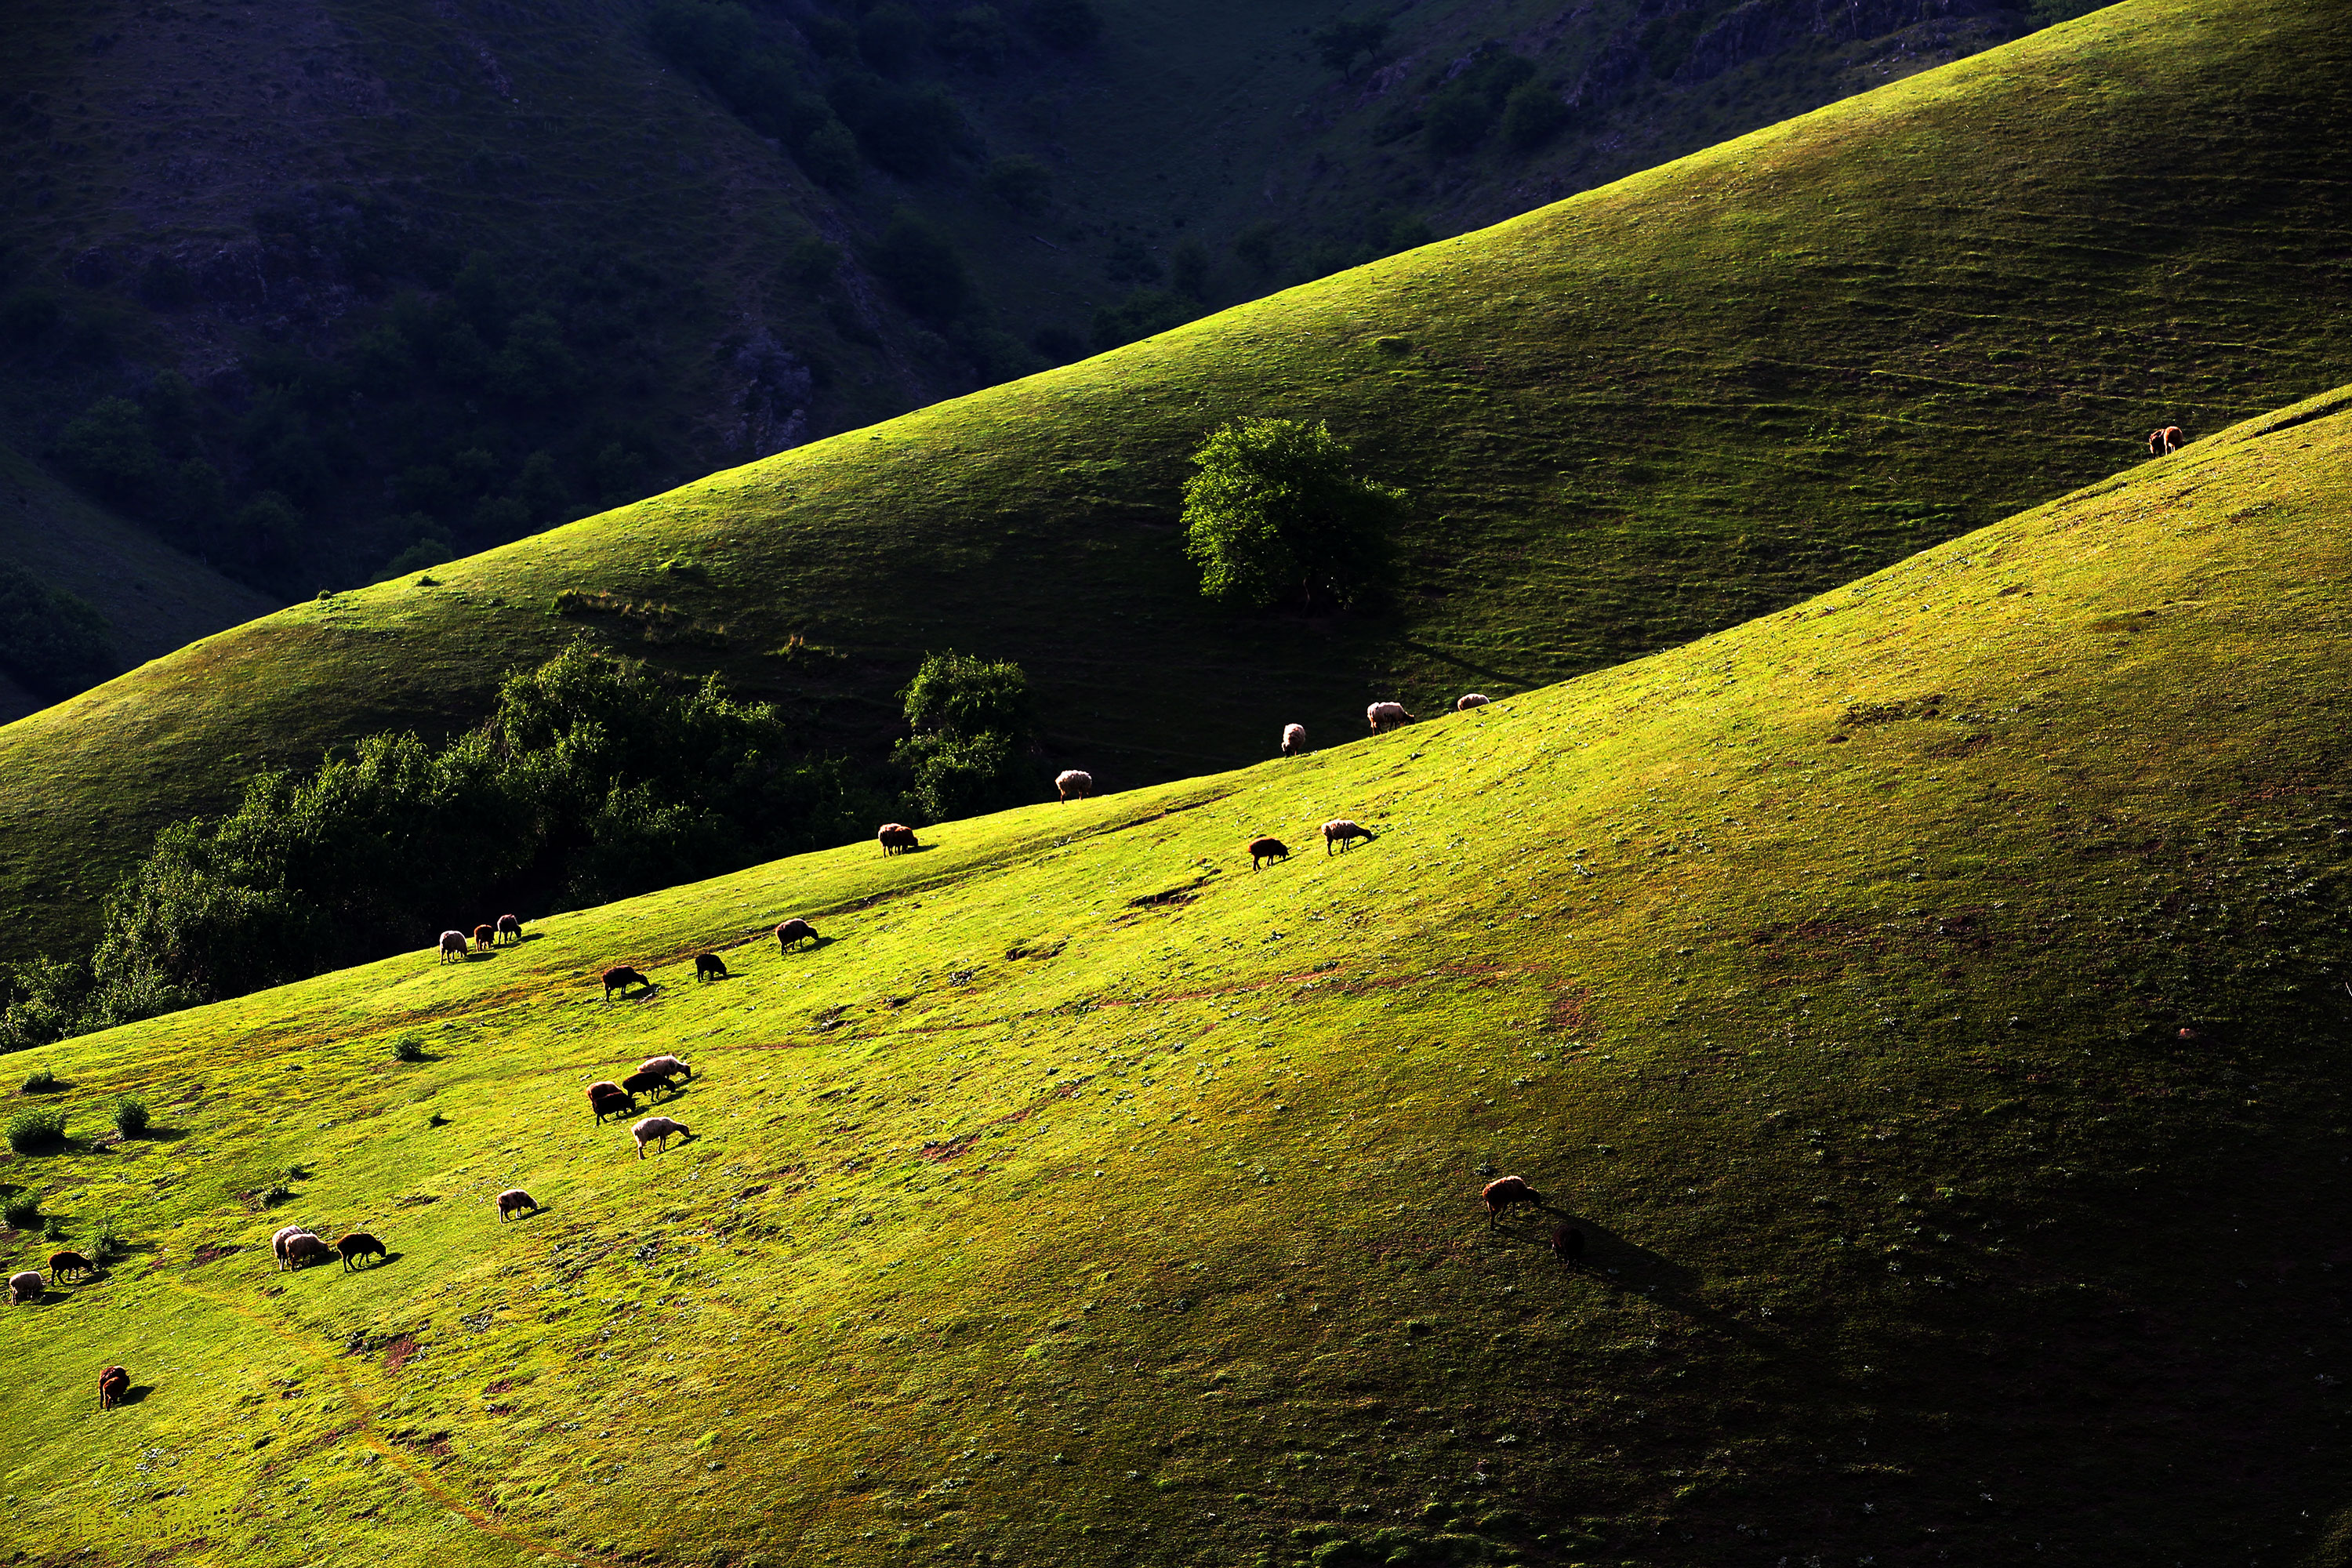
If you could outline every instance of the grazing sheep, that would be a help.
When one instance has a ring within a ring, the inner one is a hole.
[[[520,921],[516,915],[509,913],[499,917],[495,925],[494,942],[501,944],[509,937],[516,942],[522,942],[522,933]]]
[[[520,1189],[510,1189],[498,1194],[497,1202],[502,1224],[513,1215],[527,1210],[532,1214],[540,1213],[540,1206],[528,1193]]]
[[[466,933],[456,930],[446,930],[439,937],[439,954],[437,963],[464,962],[467,949]]]
[[[1580,1230],[1563,1224],[1556,1228],[1551,1242],[1551,1249],[1565,1266],[1572,1268],[1580,1266],[1585,1248],[1585,1237]]]
[[[2186,440],[2185,432],[2178,426],[2167,426],[2152,432],[2147,439],[2150,457],[2171,455]]]
[[[667,1054],[642,1061],[637,1071],[642,1074],[656,1074],[665,1079],[682,1078],[690,1080],[694,1075],[690,1067],[674,1055]]]
[[[1366,715],[1370,728],[1375,735],[1394,723],[1417,721],[1416,716],[1412,715],[1396,701],[1377,701],[1368,706]]]
[[[895,853],[917,850],[921,848],[914,829],[896,822],[883,825],[877,831],[877,838],[886,856]]]
[[[1083,799],[1093,792],[1094,781],[1090,773],[1077,770],[1066,770],[1057,775],[1055,781],[1059,801],[1065,803],[1074,799]]]
[[[1349,819],[1335,819],[1323,824],[1320,830],[1327,845],[1327,856],[1336,845],[1343,848],[1357,839],[1374,840],[1375,835]]]
[[[39,1301],[47,1292],[42,1274],[37,1271],[21,1271],[11,1276],[8,1283],[10,1304],[19,1304],[26,1301]]]
[[[1482,693],[1471,692],[1458,699],[1454,706],[1455,711],[1461,712],[1486,705],[1491,700]]]
[[[724,979],[729,977],[729,972],[723,961],[716,953],[703,952],[696,955],[695,962],[698,984],[707,980]]]
[[[637,1157],[642,1159],[646,1143],[654,1143],[659,1152],[666,1152],[667,1138],[674,1134],[685,1141],[694,1136],[685,1124],[665,1116],[652,1116],[636,1123],[631,1128],[637,1145]]]
[[[473,931],[473,944],[476,951],[488,951],[493,944],[493,927],[488,923],[479,923]]]
[[[111,1365],[102,1369],[99,1378],[99,1406],[101,1411],[111,1409],[128,1394],[131,1385],[129,1374],[122,1366]]]
[[[65,1273],[76,1273],[86,1277],[95,1272],[95,1264],[89,1258],[77,1251],[62,1250],[51,1255],[48,1263],[52,1283],[60,1282]]]
[[[639,1094],[650,1095],[656,1090],[668,1090],[674,1087],[667,1076],[640,1072],[629,1075],[622,1080],[619,1086],[623,1092],[633,1097]]]
[[[803,919],[794,918],[779,924],[774,932],[780,942],[780,950],[788,951],[796,944],[804,941],[814,942],[820,941],[817,931]]]
[[[1286,859],[1289,851],[1280,840],[1267,836],[1252,839],[1247,847],[1252,856],[1254,870],[1261,868],[1262,863]]]
[[[303,1226],[289,1225],[274,1233],[272,1239],[272,1248],[277,1260],[277,1267],[281,1269],[288,1267],[288,1244],[296,1236],[312,1235]]]
[[[322,1238],[305,1230],[288,1239],[284,1249],[288,1269],[296,1269],[311,1263],[323,1261],[333,1250]]]
[[[651,991],[651,984],[641,973],[628,966],[616,966],[603,972],[601,976],[607,1003],[617,989],[625,1000],[628,985],[636,985]]]
[[[1282,734],[1279,754],[1285,757],[1298,755],[1305,752],[1307,743],[1307,731],[1302,724],[1291,723],[1285,726]]]
[[[596,1121],[600,1126],[606,1116],[634,1113],[636,1108],[635,1093],[611,1081],[601,1081],[588,1086],[586,1093]]]
[[[333,1246],[341,1258],[346,1270],[354,1269],[356,1258],[372,1254],[381,1260],[388,1258],[387,1250],[380,1239],[368,1233],[353,1232],[340,1237]]]
[[[1482,1197],[1489,1215],[1489,1229],[1495,1228],[1497,1217],[1514,1205],[1525,1203],[1540,1208],[1546,1200],[1523,1179],[1515,1175],[1507,1175],[1488,1183],[1482,1192]]]

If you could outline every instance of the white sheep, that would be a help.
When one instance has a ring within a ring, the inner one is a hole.
[[[288,1267],[288,1244],[295,1236],[314,1235],[303,1226],[289,1225],[274,1233],[271,1245],[278,1270]]]
[[[1083,799],[1093,791],[1094,781],[1090,773],[1077,770],[1066,770],[1057,775],[1055,781],[1059,801],[1066,802],[1074,799]]]
[[[15,1273],[10,1277],[8,1287],[11,1305],[27,1301],[39,1301],[45,1296],[46,1287],[43,1276],[37,1270]]]
[[[667,1137],[677,1134],[683,1142],[694,1136],[688,1125],[665,1116],[651,1116],[637,1122],[631,1128],[637,1145],[637,1157],[643,1159],[645,1147],[650,1142],[655,1144],[659,1152],[666,1152]]]
[[[1458,699],[1454,706],[1455,711],[1461,712],[1486,705],[1491,700],[1482,693],[1471,692]]]
[[[690,1067],[674,1055],[663,1055],[644,1061],[636,1071],[640,1074],[656,1076],[667,1079],[682,1078],[691,1080],[693,1075]]]
[[[1335,847],[1345,850],[1355,839],[1372,840],[1376,836],[1350,819],[1333,819],[1323,824],[1320,830],[1327,846],[1327,855],[1332,852]]]
[[[1300,754],[1306,750],[1307,733],[1305,726],[1297,723],[1289,723],[1283,730],[1279,754],[1286,757]]]
[[[1394,701],[1376,701],[1367,707],[1366,715],[1370,728],[1375,733],[1381,732],[1391,724],[1418,721],[1402,704]]]
[[[540,1206],[527,1191],[520,1189],[508,1189],[498,1195],[497,1202],[502,1223],[512,1215],[527,1210],[533,1214],[540,1212]]]
[[[466,962],[468,945],[466,933],[454,930],[444,931],[439,939],[439,963]]]

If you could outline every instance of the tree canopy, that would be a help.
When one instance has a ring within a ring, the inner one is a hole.
[[[1407,500],[1402,490],[1360,477],[1349,466],[1353,452],[1322,423],[1251,416],[1215,429],[1192,459],[1198,471],[1185,485],[1186,552],[1202,570],[1202,594],[1222,603],[1263,609],[1288,602],[1306,609],[1356,605],[1386,580],[1391,560],[1390,536]]]

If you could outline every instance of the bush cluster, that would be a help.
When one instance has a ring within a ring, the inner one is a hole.
[[[65,1112],[59,1108],[39,1108],[18,1110],[6,1124],[6,1139],[9,1148],[17,1153],[31,1155],[51,1152],[64,1145],[66,1128]]]
[[[0,561],[0,668],[38,697],[56,702],[110,678],[120,669],[108,626],[97,609],[73,595],[49,588],[13,564]]]
[[[1187,552],[1202,569],[1204,595],[1238,607],[1346,607],[1382,587],[1391,569],[1391,536],[1406,499],[1401,490],[1363,479],[1352,470],[1352,452],[1323,424],[1273,418],[1244,418],[1214,430],[1192,459],[1198,470],[1185,486]]]
[[[1030,804],[1044,797],[1043,775],[1033,755],[1036,728],[1034,697],[1019,665],[1007,661],[992,662],[951,650],[929,656],[900,696],[913,735],[898,742],[893,759],[914,778],[901,809],[919,825]]]

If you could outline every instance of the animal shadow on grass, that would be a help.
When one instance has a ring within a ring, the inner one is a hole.
[[[134,1383],[114,1402],[117,1407],[140,1404],[153,1391],[153,1385]]]
[[[465,962],[469,963],[494,960],[499,954],[496,949],[469,951],[465,956]]]
[[[1498,1232],[1515,1247],[1550,1249],[1551,1237],[1560,1226],[1580,1230],[1584,1238],[1582,1256],[1561,1271],[1589,1279],[1600,1287],[1620,1296],[1638,1296],[1660,1307],[1753,1344],[1771,1343],[1771,1336],[1701,1300],[1702,1277],[1695,1270],[1636,1243],[1592,1217],[1548,1204],[1541,1208],[1542,1225]]]

